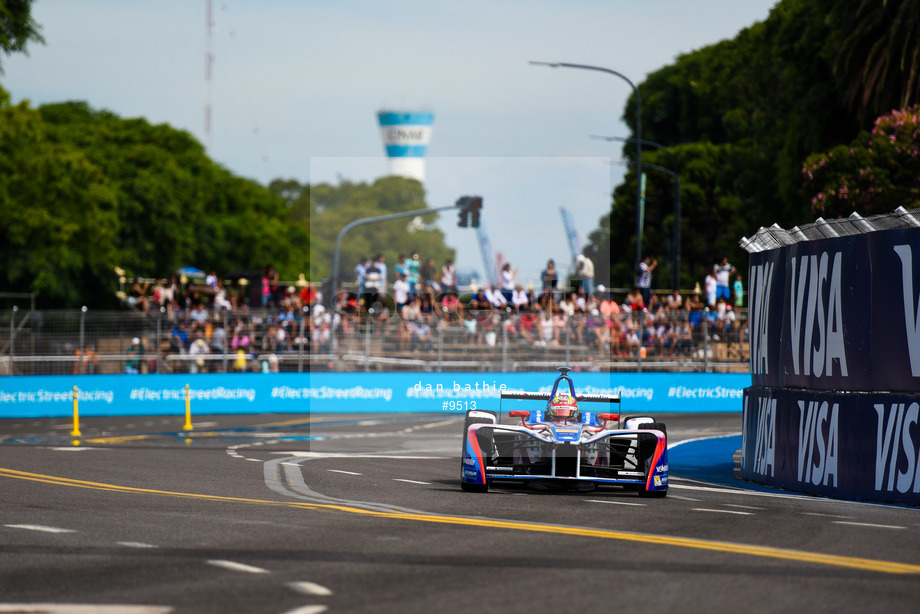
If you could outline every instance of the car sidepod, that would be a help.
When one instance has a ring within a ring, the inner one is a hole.
[[[461,489],[468,491],[475,491],[482,492],[488,490],[488,481],[486,475],[486,462],[491,454],[491,444],[493,425],[498,421],[495,413],[479,410],[469,410],[466,415],[461,454]]]

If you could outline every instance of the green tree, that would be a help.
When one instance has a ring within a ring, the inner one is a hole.
[[[897,110],[877,118],[871,133],[863,133],[849,145],[840,145],[828,152],[809,156],[802,168],[806,186],[814,195],[811,200],[814,213],[826,217],[844,217],[855,211],[861,214],[886,213],[900,206],[910,209],[920,206],[920,104],[903,110]]]
[[[117,204],[116,192],[103,171],[78,148],[68,144],[53,143],[48,137],[48,129],[40,114],[25,103],[12,106],[6,93],[0,88],[0,252],[3,262],[4,286],[12,290],[35,292],[44,304],[77,306],[92,302],[91,297],[111,296],[112,268],[116,261],[116,241],[120,227],[116,212]]]
[[[855,111],[863,127],[872,118],[894,108],[903,108],[920,101],[920,0],[822,0],[828,11],[827,21],[831,30],[829,38],[832,47],[838,50],[834,62],[834,71],[846,93],[848,102]]]
[[[55,142],[73,144],[83,150],[88,158],[105,172],[115,190],[121,227],[118,238],[118,265],[127,270],[146,275],[165,275],[182,266],[193,266],[225,272],[235,270],[257,270],[272,261],[284,279],[289,279],[306,270],[306,257],[300,257],[292,250],[291,241],[296,238],[287,222],[284,202],[270,191],[254,182],[237,177],[214,163],[206,156],[203,146],[187,133],[164,125],[152,125],[142,119],[122,119],[107,111],[95,111],[84,103],[71,102],[43,106],[40,110],[49,127],[49,138]]]
[[[7,55],[17,52],[27,53],[27,47],[30,42],[43,43],[44,41],[40,33],[40,28],[31,17],[31,7],[34,0],[0,0],[0,51]],[[3,71],[1,62],[0,63],[0,75]]]
[[[804,193],[799,168],[808,155],[854,139],[860,130],[856,115],[849,111],[833,68],[838,49],[831,44],[831,29],[827,17],[827,0],[781,0],[765,20],[741,31],[737,36],[678,57],[675,62],[652,73],[639,86],[642,97],[643,138],[665,145],[679,158],[684,203],[681,280],[684,287],[702,279],[711,263],[724,255],[740,266],[747,256],[738,246],[739,239],[773,223],[789,226],[810,221],[809,194]],[[668,177],[649,170],[643,250],[660,261],[654,282],[670,286],[672,188]],[[615,189],[610,220],[611,245],[611,282],[616,286],[633,282],[636,172],[630,167],[623,185]],[[634,123],[636,101],[630,97],[622,115],[625,122]],[[667,158],[648,150],[643,159],[669,168]],[[633,160],[633,145],[623,147],[624,157]]]
[[[183,265],[224,272],[257,271],[271,261],[287,281],[309,271],[309,240],[307,230],[291,222],[285,201],[263,186],[236,176],[214,163],[206,155],[202,146],[186,132],[136,119],[122,119],[109,112],[94,110],[82,102],[59,103],[32,109],[26,102],[13,106],[7,94],[0,89],[0,248],[8,289],[36,292],[41,306],[112,306],[116,287],[115,266],[144,277],[165,277]]]
[[[310,240],[310,278],[319,281],[331,274],[335,241],[342,228],[354,220],[426,208],[424,188],[418,181],[395,176],[381,177],[372,183],[343,182],[337,186],[326,184],[303,186],[292,180],[276,180],[270,183],[271,190],[288,203],[288,218],[292,224],[308,233]],[[379,253],[385,256],[391,272],[400,254],[410,255],[417,250],[423,258],[433,258],[440,265],[445,258],[454,258],[454,251],[445,245],[443,233],[433,225],[437,218],[434,214],[423,217],[420,224],[412,219],[402,219],[355,228],[344,237],[340,252],[340,279],[351,281],[353,267],[362,257],[371,257]]]

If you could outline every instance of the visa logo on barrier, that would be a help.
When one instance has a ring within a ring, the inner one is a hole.
[[[903,298],[906,337],[907,341],[912,376],[916,377],[920,376],[920,310],[917,309],[915,299],[912,265],[912,249],[910,245],[900,245],[892,247],[902,262]]]
[[[790,328],[792,347],[792,360],[793,372],[797,375],[832,376],[834,361],[838,361],[840,375],[848,376],[844,337],[841,276],[841,252],[835,252],[832,264],[828,253],[800,258],[798,274],[796,270],[797,258],[790,258]],[[814,338],[816,333],[818,337],[816,344]],[[825,288],[827,301],[825,305]]]
[[[769,330],[769,313],[774,267],[772,263],[765,264],[751,267],[751,277],[749,295],[749,301],[751,318],[750,327],[750,357],[752,374],[769,374],[768,352],[770,343]]]
[[[828,485],[831,481],[833,486],[837,487],[838,459],[838,423],[839,407],[836,403],[831,406],[827,402],[809,401],[806,409],[806,402],[799,400],[798,404],[800,412],[798,439],[798,454],[797,479],[802,482],[818,485]],[[825,440],[825,424],[827,436]]]
[[[775,435],[776,399],[758,398],[757,420],[754,456],[752,469],[754,473],[764,476],[774,476],[775,464]],[[742,459],[742,466],[746,461]],[[744,433],[745,439],[748,434]],[[747,403],[747,397],[744,402]]]
[[[920,465],[917,461],[920,442],[915,440],[911,433],[911,424],[917,424],[920,417],[920,404],[913,402],[908,407],[906,403],[892,404],[889,409],[883,404],[874,404],[878,417],[875,482],[875,490],[880,491],[906,493],[911,490],[915,493],[920,492]],[[904,467],[903,471],[898,470],[899,465]],[[901,458],[905,459],[906,463],[900,463]]]

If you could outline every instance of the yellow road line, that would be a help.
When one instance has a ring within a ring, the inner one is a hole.
[[[100,437],[88,439],[84,439],[86,443],[96,444],[109,443],[122,443],[130,441],[135,441],[153,438],[156,435],[135,435],[133,436],[120,436]]]
[[[145,434],[135,435],[98,437],[89,439],[84,439],[85,443],[94,444],[119,444],[131,441],[137,441],[157,438],[160,439],[198,439],[212,437],[217,437],[224,434],[216,431],[184,432],[181,436],[174,433],[169,435],[161,433],[157,434]]]
[[[177,492],[122,486],[0,468],[0,477],[5,477],[58,485],[125,493],[146,494],[183,498],[307,509],[337,511],[376,517],[434,523],[605,539],[678,547],[820,564],[878,572],[900,574],[920,574],[920,565],[751,545],[692,538],[639,534],[601,529],[559,526],[546,524],[410,513],[392,513],[368,510],[342,505],[256,499],[194,493]]]

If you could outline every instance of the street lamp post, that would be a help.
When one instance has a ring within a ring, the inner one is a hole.
[[[677,289],[680,287],[680,268],[681,264],[680,249],[680,226],[681,222],[680,207],[680,180],[677,173],[666,168],[655,164],[646,163],[646,167],[653,169],[666,174],[674,179],[675,201],[675,219],[674,226],[675,244],[673,258],[673,284],[672,288]]]
[[[567,63],[557,63],[530,61],[530,64],[555,68],[559,67],[589,70],[604,72],[619,77],[628,83],[633,90],[636,98],[636,154],[637,188],[636,237],[636,253],[634,267],[634,282],[638,282],[638,272],[642,251],[642,172],[642,154],[641,143],[642,139],[641,124],[641,100],[638,88],[631,80],[619,72],[609,68],[587,65]]]
[[[681,198],[681,187],[678,172],[679,166],[675,156],[666,146],[644,139],[639,143],[660,149],[668,155],[674,171],[646,163],[650,167],[665,173],[672,177],[675,183],[674,196],[674,212],[675,220],[674,225],[673,288],[680,288],[681,248],[681,229],[682,221]],[[609,141],[630,142],[637,142],[637,139],[620,137],[591,135],[591,138]]]

